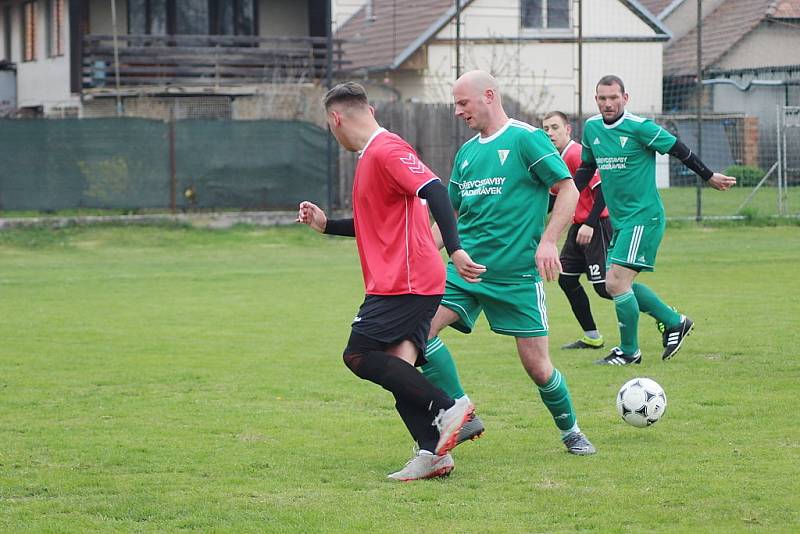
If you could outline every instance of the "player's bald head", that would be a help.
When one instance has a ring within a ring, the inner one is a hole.
[[[499,85],[497,81],[492,75],[485,71],[479,70],[473,70],[464,74],[458,78],[454,85],[454,90],[459,89],[479,94],[483,93],[487,90],[490,90],[494,93],[499,95]]]

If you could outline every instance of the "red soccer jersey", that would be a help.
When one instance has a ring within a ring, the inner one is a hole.
[[[445,269],[431,232],[427,205],[416,195],[424,185],[439,178],[417,157],[416,152],[402,138],[381,128],[375,132],[361,152],[355,172],[353,187],[353,207],[355,231],[366,292],[371,295],[395,295],[402,294],[439,295],[444,293]]]
[[[586,188],[580,192],[573,220],[577,224],[583,224],[587,219],[594,205],[595,194],[594,189],[602,182],[598,171],[597,170]],[[581,154],[582,148],[580,144],[570,140],[568,144],[561,153],[561,156],[573,176],[581,164]],[[600,218],[607,218],[609,215],[607,208],[604,208],[600,215]]]

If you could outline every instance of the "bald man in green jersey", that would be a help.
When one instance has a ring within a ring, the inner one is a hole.
[[[494,332],[515,338],[519,358],[561,433],[562,440],[569,453],[580,455],[595,454],[595,448],[579,428],[566,380],[553,366],[549,356],[547,316],[542,278],[548,281],[557,280],[561,269],[556,241],[572,219],[578,197],[570,172],[545,132],[528,124],[509,118],[503,109],[497,80],[484,71],[471,71],[460,77],[453,86],[456,115],[479,133],[463,145],[456,155],[448,189],[458,220],[458,231],[464,250],[487,270],[476,281],[464,281],[449,264],[445,293],[431,326],[426,356],[429,363],[422,368],[428,379],[453,397],[463,394],[449,351],[437,334],[448,325],[466,333],[470,332],[482,311]],[[545,226],[550,188],[559,192],[549,222]],[[448,382],[457,388],[441,385]]]

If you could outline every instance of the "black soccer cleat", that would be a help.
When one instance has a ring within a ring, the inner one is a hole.
[[[627,355],[618,347],[614,347],[606,357],[595,361],[594,363],[600,365],[609,365],[620,366],[634,364],[640,364],[642,358],[640,349],[638,350],[632,355]]]
[[[481,437],[485,430],[485,428],[480,418],[473,413],[464,424],[458,434],[456,445],[458,445],[466,441],[476,440]]]
[[[561,349],[598,349],[602,348],[604,344],[604,340],[602,336],[598,338],[594,339],[587,336],[583,336],[582,338],[572,343],[566,344],[561,347]]]
[[[679,324],[671,328],[665,329],[663,333],[662,343],[665,348],[662,356],[662,360],[667,360],[673,357],[681,347],[683,342],[693,329],[693,321],[684,315],[681,315],[681,320]]]

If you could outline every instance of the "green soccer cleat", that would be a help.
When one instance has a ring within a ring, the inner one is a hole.
[[[596,339],[590,338],[584,335],[582,338],[572,343],[564,345],[560,348],[565,349],[601,349],[604,345],[604,340],[602,336]]]

